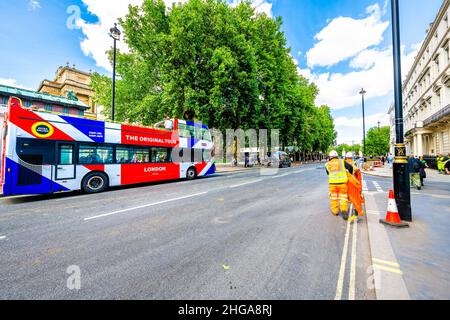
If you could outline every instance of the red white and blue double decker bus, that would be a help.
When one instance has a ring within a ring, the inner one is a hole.
[[[88,119],[26,109],[18,98],[10,98],[3,123],[0,186],[4,196],[40,194],[80,190],[89,193],[102,192],[109,187],[179,179],[191,179],[216,173],[212,156],[213,144],[208,126],[173,118],[173,130],[156,129]]]

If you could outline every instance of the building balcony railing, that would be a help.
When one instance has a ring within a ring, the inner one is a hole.
[[[438,121],[447,116],[450,116],[450,105],[448,105],[433,115],[426,119],[423,123],[424,127],[425,127],[434,123]]]

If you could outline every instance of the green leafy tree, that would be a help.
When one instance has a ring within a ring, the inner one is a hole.
[[[317,87],[298,75],[297,67],[293,61],[283,32],[281,18],[273,19],[264,14],[257,14],[249,1],[244,1],[232,8],[225,0],[191,0],[181,4],[175,4],[167,10],[162,0],[145,0],[141,6],[130,6],[127,16],[120,21],[130,53],[119,52],[117,56],[117,75],[116,119],[150,125],[161,120],[163,115],[200,121],[218,129],[244,129],[255,128],[280,129],[282,146],[296,146],[310,150],[326,150],[335,138],[333,122],[328,107],[315,108],[315,99],[318,93]],[[111,95],[111,79],[95,73],[92,83],[96,102],[105,106],[105,114],[110,115]]]
[[[340,156],[342,153],[345,149],[346,154],[348,152],[352,152],[357,155],[358,155],[361,149],[361,147],[358,143],[358,145],[356,145],[341,144],[336,147],[329,148],[329,151],[334,150],[336,150]]]
[[[384,155],[388,153],[390,148],[390,126],[380,128],[376,127],[369,130],[366,137],[366,156],[380,156]]]

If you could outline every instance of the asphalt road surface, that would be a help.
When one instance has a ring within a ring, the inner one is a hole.
[[[329,207],[327,180],[323,165],[311,165],[298,168],[282,169],[275,175],[257,170],[242,173],[222,174],[193,181],[182,181],[116,189],[97,195],[83,195],[79,193],[0,199],[0,299],[331,299],[376,299],[370,284],[370,254],[365,218],[360,219],[357,224],[350,224],[330,214]]]

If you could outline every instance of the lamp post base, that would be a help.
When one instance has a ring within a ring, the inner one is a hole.
[[[393,167],[394,187],[395,196],[398,209],[400,217],[402,221],[412,222],[411,199],[410,186],[410,182],[408,170],[407,165],[407,159],[404,155],[405,150],[403,145],[396,145],[396,157],[395,162]]]

